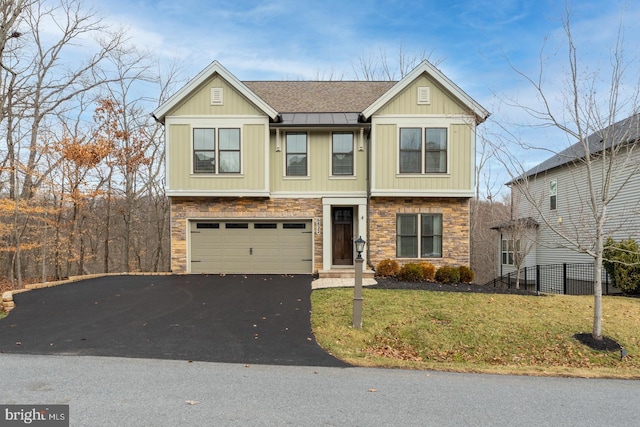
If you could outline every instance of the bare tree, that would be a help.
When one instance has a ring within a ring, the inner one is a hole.
[[[555,236],[555,244],[589,256],[593,259],[595,269],[594,286],[593,339],[602,340],[602,268],[604,241],[607,233],[629,213],[623,211],[614,219],[609,212],[623,191],[638,174],[639,165],[634,144],[638,137],[637,120],[639,87],[624,91],[628,71],[636,70],[624,54],[623,24],[619,26],[616,39],[612,49],[608,74],[594,70],[591,63],[585,64],[581,59],[571,27],[571,12],[567,10],[562,20],[567,49],[566,62],[568,69],[563,75],[562,101],[558,106],[554,103],[557,92],[545,85],[547,77],[544,71],[545,62],[541,60],[539,75],[532,77],[511,66],[517,74],[526,80],[537,96],[539,106],[524,105],[516,101],[512,104],[526,111],[539,125],[552,127],[562,132],[573,145],[565,150],[556,150],[529,142],[518,141],[523,148],[551,150],[560,163],[556,166],[564,165],[570,179],[565,183],[564,194],[574,194],[579,203],[574,206],[564,206],[562,210],[549,205],[549,190],[553,191],[553,182],[547,175],[547,171],[527,170],[522,160],[510,150],[501,147],[500,156],[512,176],[512,189],[523,197],[523,206],[519,213],[521,217],[532,216]],[[564,218],[557,212],[565,212],[571,218]],[[630,121],[620,120],[631,115]],[[544,47],[539,57],[544,58]],[[601,84],[607,82],[603,90]]]
[[[357,63],[352,64],[352,68],[357,80],[374,81],[393,81],[401,79],[418,65],[422,60],[429,60],[434,66],[438,66],[442,61],[442,59],[432,59],[433,51],[427,53],[426,51],[416,52],[407,51],[402,43],[393,56],[390,57],[386,49],[380,47],[376,53],[364,53],[359,56]]]

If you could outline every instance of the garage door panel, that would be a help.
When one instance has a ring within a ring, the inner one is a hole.
[[[312,272],[312,238],[310,221],[249,221],[245,222],[231,221],[204,222],[194,221],[190,225],[191,233],[190,249],[191,273],[251,273],[274,274],[293,273],[308,274]]]

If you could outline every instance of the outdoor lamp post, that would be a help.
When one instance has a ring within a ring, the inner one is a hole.
[[[353,305],[353,327],[360,329],[362,328],[362,313],[363,309],[362,286],[363,259],[362,256],[366,242],[361,236],[354,241],[357,256],[355,260],[355,279]]]

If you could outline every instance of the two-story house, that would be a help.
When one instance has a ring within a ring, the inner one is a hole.
[[[521,269],[542,266],[582,264],[593,263],[596,240],[596,214],[604,219],[603,228],[604,235],[619,240],[630,238],[640,241],[640,207],[638,203],[640,191],[640,151],[637,143],[640,139],[640,114],[635,114],[623,120],[593,131],[582,141],[578,141],[507,183],[511,190],[513,220],[495,227],[499,234],[500,255],[498,261],[500,275],[515,273],[518,255]],[[534,273],[529,273],[530,279]]]
[[[436,264],[469,264],[469,203],[474,187],[476,125],[487,119],[489,113],[426,60],[398,82],[346,81],[240,81],[218,62],[213,62],[154,112],[154,117],[165,125],[166,153],[166,192],[171,202],[171,265],[174,273],[298,273],[327,275],[353,269],[355,254],[353,240],[360,236],[367,241],[366,262],[371,267],[387,257],[404,262],[426,259]]]

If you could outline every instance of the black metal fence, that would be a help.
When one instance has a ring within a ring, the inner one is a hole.
[[[594,291],[594,263],[569,264],[537,265],[533,267],[522,268],[520,272],[519,288],[544,293],[575,295],[592,295]],[[513,272],[497,278],[485,285],[490,286],[508,288],[512,289],[516,287],[517,272]],[[613,287],[606,271],[602,269],[602,291],[604,295],[620,293],[619,289]]]

